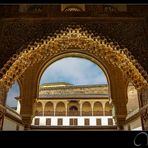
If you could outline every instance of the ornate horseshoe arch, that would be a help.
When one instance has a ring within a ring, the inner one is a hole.
[[[138,89],[145,88],[148,84],[147,79],[148,81],[148,76],[146,72],[144,71],[142,67],[134,58],[130,53],[126,47],[122,49],[118,43],[115,43],[110,40],[109,42],[104,36],[97,36],[95,37],[91,32],[91,34],[86,31],[84,31],[78,26],[74,28],[68,27],[64,30],[61,30],[60,33],[55,33],[54,36],[48,36],[46,37],[48,38],[37,41],[32,45],[28,45],[27,48],[18,54],[12,56],[12,57],[4,66],[0,71],[1,76],[0,83],[8,89],[10,88],[14,81],[18,79],[24,72],[28,67],[33,65],[35,63],[39,62],[44,59],[50,56],[51,57],[55,57],[53,56],[68,51],[70,52],[73,49],[78,49],[84,53],[84,52],[97,57],[99,57],[107,61],[108,63],[113,65],[121,69],[127,79],[131,81],[137,90]]]

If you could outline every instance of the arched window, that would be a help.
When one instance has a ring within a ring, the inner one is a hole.
[[[69,109],[69,115],[72,116],[77,116],[78,114],[78,107],[76,106],[71,106]]]
[[[43,114],[43,107],[41,102],[37,102],[36,109],[36,113],[35,111],[36,116],[42,116]]]
[[[59,102],[56,106],[56,116],[65,116],[66,115],[66,111],[65,104],[63,102]]]
[[[44,112],[44,116],[53,116],[54,114],[54,110],[53,103],[51,102],[47,102],[45,105]]]
[[[89,102],[85,102],[84,104],[83,102],[82,109],[82,115],[85,116],[91,116],[92,114],[91,104]]]
[[[108,101],[105,105],[105,116],[112,116],[112,106],[111,103],[110,105]]]
[[[20,89],[19,85],[17,81],[15,81],[15,82],[9,90],[7,94],[6,102],[6,106],[7,106],[15,110],[19,113],[20,113],[20,100],[19,102],[20,94]]]
[[[80,115],[79,110],[80,107],[78,102],[76,101],[72,101],[68,103],[68,115],[71,116],[76,116]]]
[[[103,107],[101,103],[100,102],[96,102],[94,103],[93,114],[95,116],[103,116]]]

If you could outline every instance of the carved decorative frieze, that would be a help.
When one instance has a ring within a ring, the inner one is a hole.
[[[97,58],[103,58],[108,62],[121,69],[127,78],[132,81],[135,87],[139,89],[148,85],[147,81],[148,77],[147,73],[143,69],[143,68],[125,46],[121,46],[119,42],[114,41],[114,38],[110,39],[102,35],[98,35],[97,31],[104,30],[105,25],[99,24],[91,24],[83,25],[73,24],[69,25],[68,24],[63,25],[63,24],[60,25],[57,23],[54,28],[59,27],[64,29],[62,30],[57,30],[51,33],[52,27],[47,23],[35,25],[40,28],[38,29],[44,28],[44,30],[40,31],[42,35],[37,38],[35,42],[29,44],[26,48],[24,47],[23,51],[13,56],[13,60],[11,58],[1,70],[2,80],[5,86],[9,88],[12,84],[14,80],[17,80],[23,73],[27,68],[35,63],[40,61],[48,56],[55,56],[64,52],[69,52],[74,50],[77,52],[81,52],[89,54],[94,56]],[[25,24],[19,24],[18,29],[19,30],[22,25],[25,31],[25,26],[29,27]],[[42,37],[43,33],[45,36],[47,32],[46,38]],[[121,23],[116,23],[120,26]],[[18,24],[14,22],[17,27]],[[10,28],[13,26],[11,23]],[[65,29],[65,25],[68,25],[66,28]],[[30,21],[29,24],[33,24]],[[125,27],[129,33],[129,30]],[[26,29],[26,35],[28,32]],[[42,32],[46,30],[46,33]],[[34,36],[36,32],[38,32],[34,31]],[[8,37],[8,41],[11,42]],[[121,31],[121,36],[123,33]],[[123,23],[125,26],[127,25]],[[20,31],[16,31],[19,32],[20,34]],[[116,26],[116,24],[113,25]],[[31,31],[33,34],[32,30]],[[104,34],[105,36],[105,31]],[[11,33],[10,34],[11,37]]]
[[[38,20],[34,21],[30,20],[15,20],[13,21],[8,21],[4,22],[4,25],[2,33],[2,37],[0,46],[3,57],[0,57],[1,68],[12,55],[23,50],[30,42],[34,42],[35,40],[43,38],[43,36],[52,36],[56,31],[57,30],[62,30],[71,24],[74,25],[78,24],[84,26],[85,30],[87,30],[94,33],[96,36],[100,34],[103,36],[111,38],[113,41],[117,42],[122,46],[126,47],[138,61],[145,69],[147,72],[148,70],[147,60],[148,56],[147,47],[147,42],[144,27],[144,23],[141,21],[121,21],[105,23],[106,22],[97,22],[97,21],[92,23],[85,21],[82,23],[79,21],[73,23],[70,21],[59,21],[61,22],[56,21],[52,21]]]

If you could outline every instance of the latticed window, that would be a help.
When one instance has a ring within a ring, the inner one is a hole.
[[[85,119],[85,125],[88,126],[90,125],[89,120],[90,119]]]
[[[63,119],[58,119],[58,125],[61,125],[59,126],[63,125]]]
[[[51,125],[51,120],[52,119],[48,118],[46,120],[46,125]]]
[[[39,118],[36,118],[35,121],[35,125],[39,125]]]
[[[73,123],[73,119],[70,119],[70,124],[72,127]]]
[[[79,124],[78,123],[77,119],[72,120],[74,121],[74,124],[75,126]]]
[[[77,126],[78,124],[78,120],[76,119],[70,119],[70,125],[73,126]]]
[[[108,125],[113,125],[113,121],[112,118],[109,118],[108,121]]]
[[[96,119],[96,125],[101,125],[101,119]]]

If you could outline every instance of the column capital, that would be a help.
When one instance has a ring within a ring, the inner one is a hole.
[[[124,126],[126,121],[126,115],[117,115],[113,117],[117,126],[117,129],[120,130],[124,130]]]
[[[32,115],[28,114],[22,114],[22,119],[24,126],[24,130],[30,130],[30,128],[32,121]]]

